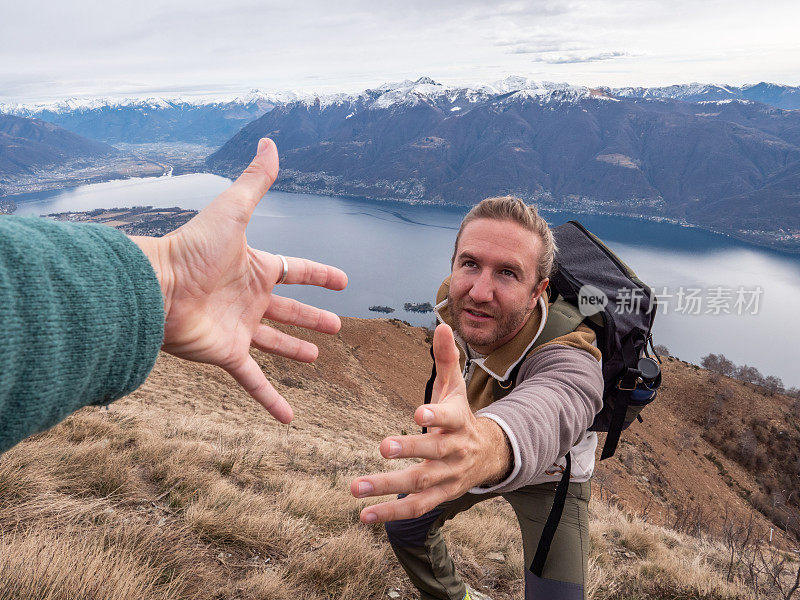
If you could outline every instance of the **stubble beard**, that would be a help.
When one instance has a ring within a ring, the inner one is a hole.
[[[474,349],[492,347],[507,336],[521,327],[529,317],[531,312],[524,308],[520,310],[499,315],[487,310],[482,310],[480,306],[470,304],[469,307],[481,312],[489,313],[494,319],[485,323],[486,328],[466,330],[462,320],[464,311],[468,305],[462,300],[453,299],[448,295],[448,304],[453,320],[455,331],[467,345]]]

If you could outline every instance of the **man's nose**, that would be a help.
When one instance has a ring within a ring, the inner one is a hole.
[[[493,298],[493,284],[491,274],[487,271],[483,271],[473,282],[472,286],[469,293],[471,299],[477,303],[489,303]]]

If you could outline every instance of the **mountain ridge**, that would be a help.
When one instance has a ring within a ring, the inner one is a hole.
[[[107,144],[81,136],[56,125],[39,119],[0,114],[0,197],[26,191],[51,189],[97,181],[125,177],[161,175],[164,171],[161,165],[145,160],[138,159]]]
[[[493,96],[520,93],[544,99],[555,92],[580,97],[599,95],[649,99],[676,99],[690,101],[758,101],[780,108],[800,108],[800,86],[763,83],[741,86],[735,86],[695,83],[652,88],[640,87],[592,87],[536,80],[522,76],[512,75],[500,80],[484,83],[443,85],[429,77],[387,83],[355,93],[319,93],[303,91],[273,91],[253,89],[243,95],[209,94],[192,96],[168,95],[143,98],[85,97],[46,102],[21,103],[15,102],[0,103],[0,113],[47,120],[87,137],[111,143],[144,143],[166,141],[181,141],[195,143],[222,144],[241,127],[277,106],[285,106],[294,102],[325,107],[334,104],[360,103],[371,98],[378,108],[387,108],[393,105],[426,102],[442,105],[450,102],[449,110],[461,110],[464,104],[484,101]]]
[[[792,184],[800,174],[800,111],[783,110],[750,100],[689,102],[669,99],[618,98],[600,89],[546,86],[499,93],[484,91],[471,95],[420,79],[351,96],[299,101],[275,108],[243,128],[205,161],[211,171],[229,177],[245,167],[260,136],[273,137],[281,153],[282,172],[275,186],[283,190],[403,201],[471,205],[490,195],[514,194],[549,209],[612,214],[667,220],[718,231],[757,244],[800,253],[800,190]]]

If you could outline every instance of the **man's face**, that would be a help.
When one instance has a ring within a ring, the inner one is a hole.
[[[513,221],[488,219],[478,219],[469,223],[462,232],[453,264],[448,300],[456,331],[471,348],[482,354],[487,354],[511,340],[525,324],[547,284],[547,278],[537,285],[536,273],[541,244],[537,236]]]

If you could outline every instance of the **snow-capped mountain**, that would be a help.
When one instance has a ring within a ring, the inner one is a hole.
[[[419,202],[473,204],[486,196],[512,193],[552,208],[666,218],[719,228],[748,239],[774,242],[787,234],[799,250],[800,228],[800,111],[778,109],[757,101],[731,97],[730,90],[674,89],[647,96],[642,93],[617,94],[615,90],[539,82],[518,78],[477,86],[450,86],[426,78],[389,84],[359,93],[309,97],[277,107],[243,128],[205,162],[212,171],[232,177],[248,163],[259,138],[269,134],[280,150],[282,171],[276,186],[286,190]],[[693,94],[691,103],[671,97]]]
[[[396,106],[412,106],[426,104],[448,110],[453,108],[471,105],[504,95],[514,95],[518,99],[530,99],[544,104],[553,103],[575,102],[589,98],[607,100],[614,98],[667,99],[689,102],[739,100],[754,101],[785,109],[800,109],[800,87],[763,83],[741,86],[702,84],[697,83],[653,88],[637,87],[612,88],[606,87],[593,88],[564,83],[544,82],[520,76],[510,76],[505,79],[493,82],[464,85],[449,85],[440,83],[428,77],[389,83],[354,94],[297,94],[295,99],[309,106],[316,105],[322,108],[334,105],[379,109],[386,109]],[[276,105],[283,103],[277,100]]]
[[[0,112],[17,116],[29,117],[37,113],[46,112],[57,114],[76,112],[87,112],[100,109],[135,108],[151,110],[160,110],[178,107],[225,106],[239,105],[244,106],[256,104],[269,108],[277,104],[285,104],[310,96],[301,92],[291,91],[272,92],[253,89],[241,96],[205,95],[136,98],[98,97],[69,98],[50,102],[28,103],[0,103]]]
[[[568,98],[574,101],[597,94],[588,87],[560,83],[542,82],[518,76],[512,76],[492,83],[465,85],[448,85],[437,82],[428,77],[422,77],[415,81],[409,80],[387,83],[373,89],[368,89],[356,94],[307,95],[299,101],[305,105],[325,108],[332,106],[345,106],[357,109],[388,109],[399,106],[417,106],[423,104],[451,111],[465,108],[503,96],[518,94],[517,99],[528,98],[542,103],[555,102],[562,103]]]
[[[611,94],[620,97],[652,99],[670,99],[688,102],[713,102],[742,100],[758,102],[779,108],[789,110],[800,109],[800,87],[783,85],[761,82],[762,83],[740,86],[736,86],[694,83],[690,84],[651,88],[637,87],[613,88],[603,88]]]
[[[518,76],[513,76],[493,83],[466,85],[445,85],[427,77],[390,83],[356,93],[317,94],[306,92],[269,92],[255,90],[238,97],[205,96],[136,98],[71,98],[54,102],[33,104],[0,103],[0,113],[45,120],[87,137],[110,143],[186,142],[214,146],[221,144],[246,124],[276,107],[295,103],[321,109],[336,106],[354,113],[358,111],[427,105],[451,112],[457,112],[505,95],[510,95],[542,103],[576,101],[596,94],[589,88],[559,83],[541,82]]]
[[[506,103],[531,102],[552,107],[590,101],[612,101],[616,99],[673,100],[688,102],[754,101],[785,109],[800,109],[800,87],[762,83],[746,86],[691,84],[662,87],[592,88],[561,83],[543,82],[520,76],[511,76],[495,82],[471,84],[443,84],[428,77],[389,83],[355,93],[318,94],[298,91],[276,92],[253,90],[241,96],[213,96],[130,98],[72,98],[56,102],[35,104],[0,104],[0,113],[37,118],[54,123],[78,134],[109,143],[185,142],[213,146],[221,145],[242,127],[274,108],[297,104],[319,110],[337,107],[352,116],[363,110],[390,110],[402,107],[430,106],[455,115],[487,102]]]
[[[189,142],[214,146],[221,144],[244,125],[278,105],[296,101],[305,96],[292,92],[271,93],[254,90],[243,96],[230,98],[207,97],[145,98],[72,98],[56,102],[29,105],[19,104],[0,104],[0,112],[16,116],[41,119],[58,125],[83,136],[109,143]]]

